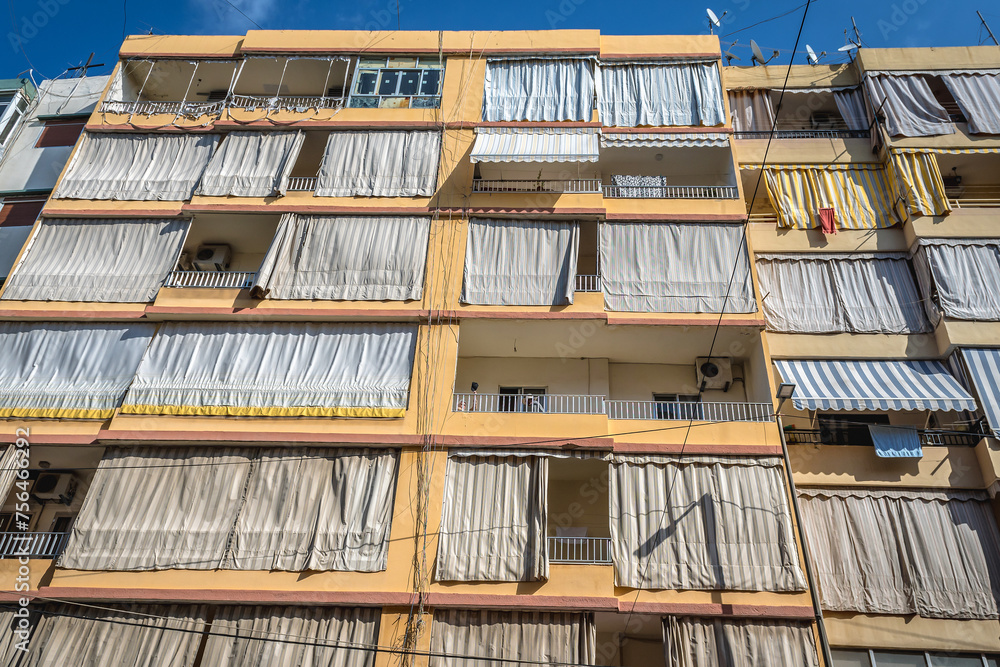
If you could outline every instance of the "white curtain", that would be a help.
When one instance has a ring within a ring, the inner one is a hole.
[[[860,88],[855,88],[844,90],[837,90],[833,92],[834,99],[838,109],[849,130],[859,131],[868,129],[869,123]]]
[[[285,193],[292,170],[305,139],[305,133],[301,131],[288,132],[274,131],[229,132],[207,166],[197,194],[212,196],[264,197]]]
[[[967,74],[951,73],[941,77],[946,86],[958,104],[968,122],[970,132],[974,134],[1000,134],[1000,73],[971,73]]]
[[[217,610],[206,644],[201,664],[214,667],[373,667],[376,655],[375,651],[351,649],[350,646],[370,646],[378,644],[380,612],[379,608],[344,608],[317,606],[225,606]]]
[[[421,300],[431,219],[424,217],[387,217],[309,216],[286,213],[256,276],[252,291],[256,296],[274,299],[379,300]]]
[[[319,173],[315,196],[336,197],[412,197],[433,195],[436,187],[441,146],[441,134],[437,131],[366,131],[334,131],[330,133]]]
[[[26,457],[28,451],[26,448],[19,448],[14,445],[9,443],[0,458],[0,504],[5,503],[18,476],[18,472],[22,469],[17,463]]]
[[[165,323],[161,328],[139,366],[123,407],[124,412],[147,414],[199,414],[228,415],[400,417],[406,408],[416,340],[416,326],[396,324],[281,323]]]
[[[483,107],[483,121],[591,121],[595,90],[594,60],[585,59],[512,59],[487,61]]]
[[[778,458],[663,456],[615,456],[612,464],[610,493],[612,546],[616,573],[616,585],[630,588],[765,591],[803,591],[807,586],[800,567],[781,462]]]
[[[732,90],[728,92],[734,130],[738,132],[749,131],[765,132],[770,131],[774,123],[775,115],[769,89],[759,89],[757,90]]]
[[[0,417],[108,418],[120,403],[155,329],[154,324],[20,323],[0,323]]]
[[[330,570],[372,572],[385,570],[397,472],[397,454],[388,450],[336,450],[312,448],[283,449],[269,447],[258,454],[233,533],[225,568],[247,570],[321,571]]]
[[[480,305],[560,305],[573,304],[579,248],[579,222],[563,222],[473,219],[469,223],[463,282],[462,302]]]
[[[769,330],[787,333],[825,333],[836,332],[901,334],[926,332],[931,330],[909,263],[904,255],[813,255],[758,255],[757,265],[764,310]]]
[[[32,666],[141,667],[190,667],[194,665],[206,624],[207,608],[202,605],[129,605],[117,609],[95,608],[81,605],[63,604],[44,607],[30,641],[28,653],[16,652],[22,661],[4,664]]]
[[[603,126],[633,127],[640,126],[719,126],[725,124],[723,95],[718,66],[715,62],[705,63],[658,64],[625,64],[603,63],[601,69],[600,116]]]
[[[59,563],[62,568],[83,570],[112,571],[175,569],[216,569],[221,566],[249,477],[254,451],[248,448],[225,448],[197,449],[189,447],[110,449],[98,467]]]
[[[22,260],[7,282],[2,298],[16,300],[136,303],[152,301],[169,273],[175,266],[190,226],[190,219],[67,219],[45,218],[42,222]]]
[[[998,617],[997,599],[1000,594],[1000,533],[984,492],[849,488],[845,489],[799,488],[803,520],[822,593],[823,608],[832,611],[849,611],[873,614],[917,614],[929,618],[994,619]]]
[[[573,666],[596,664],[596,628],[592,615],[585,613],[440,609],[434,612],[431,630],[429,667],[500,667],[521,661],[538,664]]]
[[[938,103],[925,79],[919,75],[897,75],[879,74],[866,77],[865,81],[874,110],[885,115],[887,132],[891,136],[929,136],[954,133],[956,130],[946,110]]]
[[[190,199],[220,139],[218,134],[99,134],[85,132],[65,174],[53,196],[57,198],[128,200],[185,200]]]
[[[914,256],[915,265],[929,295],[931,287],[936,288],[937,304],[946,316],[963,320],[1000,321],[1000,242],[990,239],[924,239]]]
[[[600,224],[600,261],[602,286],[607,310],[631,312],[720,312],[725,305],[725,313],[748,313],[756,311],[747,250],[740,224],[704,223],[641,222],[614,223]]]
[[[663,627],[665,662],[669,667],[769,667],[773,666],[820,667],[812,628],[809,623],[781,620],[692,617],[671,617],[664,618]]]
[[[543,456],[485,456],[481,457],[450,457],[448,461],[435,577],[439,581],[536,581],[548,578],[547,522],[548,459]]]

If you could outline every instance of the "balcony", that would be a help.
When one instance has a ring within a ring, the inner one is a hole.
[[[62,553],[69,538],[70,532],[1,532],[0,537],[0,559],[6,559],[24,557],[42,559],[55,559]]]
[[[491,394],[469,393],[456,393],[453,397],[453,412],[515,413],[577,414],[590,415],[602,415],[606,413],[605,396],[593,395],[549,394],[515,394],[505,393]]]
[[[575,292],[581,292],[594,293],[602,291],[601,284],[601,279],[600,275],[587,275],[577,274],[576,281]]]
[[[785,429],[786,440],[788,444],[804,444],[846,446],[873,446],[873,442],[864,428],[858,429],[795,429]],[[939,429],[919,429],[919,435],[921,446],[974,447],[986,436],[977,433],[945,430]]]
[[[611,545],[611,539],[603,537],[548,537],[548,556],[551,563],[586,564],[605,565],[612,564]]]
[[[850,130],[844,129],[776,129],[773,135],[775,139],[868,139],[871,134],[869,130]],[[736,140],[744,140],[767,139],[771,137],[771,130],[738,131],[733,134]]]
[[[256,272],[234,271],[197,271],[175,270],[167,278],[164,287],[173,288],[225,288],[246,289],[250,288],[256,275]]]
[[[712,185],[708,186],[692,185],[671,186],[665,185],[648,186],[620,185],[604,185],[603,190],[604,196],[608,198],[641,199],[734,199],[738,198],[738,188],[734,186],[724,186]]]
[[[314,192],[317,185],[318,177],[315,176],[309,177],[294,176],[289,179],[289,184],[287,190],[290,192]]]
[[[946,187],[946,195],[950,204],[953,209],[994,208],[1000,208],[1000,185],[967,185],[969,186]]]
[[[474,179],[472,192],[477,193],[555,193],[600,194],[602,186],[600,179],[545,179],[523,180],[487,179]]]
[[[772,403],[716,402],[634,401],[630,400],[608,400],[607,405],[607,412],[609,419],[624,420],[676,420],[712,422],[771,422],[775,420]]]

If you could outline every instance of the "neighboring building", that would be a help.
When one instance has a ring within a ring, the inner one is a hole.
[[[86,123],[109,80],[106,76],[46,80],[40,84],[37,96],[30,80],[22,79],[20,88],[10,93],[0,92],[0,100],[7,106],[0,120],[0,235],[0,285],[8,275],[38,216],[68,159]],[[5,88],[0,81],[0,91]]]
[[[937,253],[963,253],[964,276],[1000,275],[988,238],[990,164],[993,137],[889,139],[860,83],[873,70],[984,69],[965,83],[977,129],[992,129],[1000,49],[861,51],[858,67],[794,67],[773,142],[767,144],[784,68],[722,68],[716,36],[605,36],[596,32],[253,32],[237,37],[131,36],[122,46],[121,59],[0,294],[0,426],[10,441],[29,429],[28,482],[9,476],[0,575],[16,580],[18,545],[28,545],[31,591],[58,603],[35,601],[30,652],[52,664],[105,660],[179,665],[475,665],[474,655],[496,662],[583,665],[824,665],[830,647],[836,664],[995,665],[1000,589],[1000,537],[989,496],[1000,445],[981,425],[998,426],[988,297],[976,298]],[[948,193],[927,150],[973,146],[977,154],[951,153],[966,191]],[[927,110],[891,107],[880,110],[899,127],[931,123]],[[797,385],[791,402],[776,402],[780,383]],[[16,469],[19,449],[11,445],[0,469]],[[13,513],[28,493],[26,527]]]

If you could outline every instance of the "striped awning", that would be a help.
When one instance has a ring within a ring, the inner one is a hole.
[[[965,362],[969,378],[976,391],[989,425],[996,435],[1000,436],[1000,349],[977,349],[961,348],[961,355]]]
[[[891,153],[926,153],[949,154],[983,154],[1000,153],[1000,147],[952,148],[918,147],[920,148],[902,147],[891,147]]]
[[[975,401],[941,363],[936,361],[908,361],[886,360],[857,361],[847,360],[774,361],[783,380],[797,385],[792,401],[797,409],[807,409],[878,411],[893,410],[934,410],[947,411],[976,410]]]
[[[477,128],[477,134],[471,155],[471,162],[597,162],[599,155],[599,128]]]
[[[725,133],[707,133],[703,132],[679,133],[647,133],[613,132],[605,130],[602,135],[601,140],[602,145],[607,148],[632,147],[665,147],[669,148],[686,147],[729,147],[729,135]]]

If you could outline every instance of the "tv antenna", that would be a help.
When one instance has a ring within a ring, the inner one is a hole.
[[[862,44],[861,34],[857,27],[854,17],[852,15],[852,23],[854,36],[853,39],[848,36],[848,31],[844,29],[845,41],[845,45],[839,48],[838,51],[843,52],[850,52],[859,48]]]
[[[95,54],[91,52],[86,62],[86,63],[76,66],[67,68],[67,71],[78,71],[77,77],[81,78],[85,77],[88,69],[99,67],[103,67],[104,63],[95,64],[91,64]]]
[[[736,46],[738,40],[734,40],[730,45],[729,50],[726,50],[723,54],[727,61],[727,65],[731,64],[732,60],[740,61],[742,59],[737,56],[731,52],[731,49]]]
[[[709,23],[710,34],[714,34],[714,27],[721,27],[721,18],[723,18],[728,14],[728,10],[723,12],[722,17],[718,17],[712,9],[708,8],[706,11]]]
[[[1000,44],[987,23],[981,13],[977,9],[977,16],[979,17],[983,27],[985,28],[989,36],[994,42],[995,45],[1000,45]]]
[[[752,63],[757,63],[765,65],[778,56],[780,52],[774,49],[771,58],[765,58],[760,48],[756,42],[752,38],[750,43],[752,52]]]
[[[807,62],[810,64],[815,65],[819,63],[819,59],[826,56],[826,52],[822,51],[817,57],[817,55],[810,45],[806,44],[807,58]]]

